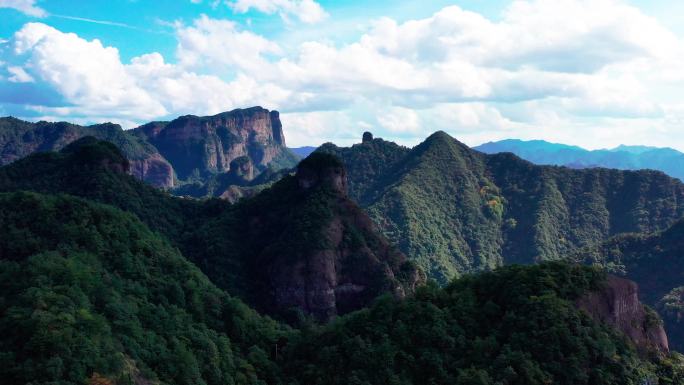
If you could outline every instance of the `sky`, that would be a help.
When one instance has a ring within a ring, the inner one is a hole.
[[[206,115],[258,105],[280,111],[288,145],[293,147],[333,142],[341,146],[359,142],[364,131],[411,147],[439,129],[470,145],[508,138],[541,139],[593,149],[614,147],[620,144],[671,147],[684,150],[684,2],[660,0],[424,0],[420,1],[244,0],[0,0],[0,116],[12,115],[26,120],[69,121],[85,125],[110,121],[129,129],[151,120],[169,120],[181,115]]]

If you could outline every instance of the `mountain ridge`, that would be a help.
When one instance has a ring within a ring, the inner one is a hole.
[[[324,319],[362,307],[382,292],[391,292],[398,296],[409,294],[422,279],[418,270],[382,237],[363,211],[346,196],[346,173],[334,158],[318,154],[303,160],[296,175],[287,176],[252,198],[234,205],[217,199],[203,201],[174,197],[125,174],[127,160],[113,144],[86,137],[74,142],[59,153],[37,153],[0,168],[0,191],[8,192],[26,190],[47,194],[69,194],[111,205],[134,214],[149,227],[163,235],[219,287],[240,298],[259,310],[275,316],[283,316],[290,310],[300,310],[305,315]],[[284,297],[285,292],[293,293],[291,297]]]
[[[665,229],[684,214],[684,184],[658,171],[626,171],[603,169],[572,170],[564,167],[535,165],[509,153],[489,155],[473,150],[442,132],[437,132],[414,148],[408,149],[376,138],[345,148],[326,143],[316,151],[333,153],[343,159],[349,175],[350,195],[364,207],[382,230],[406,254],[416,259],[428,275],[443,282],[460,273],[492,268],[507,263],[529,263],[561,258],[575,248],[601,241],[614,234],[633,231],[650,232]]]
[[[130,174],[155,186],[168,189],[191,182],[204,184],[215,175],[229,172],[231,162],[245,156],[253,172],[245,176],[250,180],[267,169],[292,168],[298,159],[286,146],[278,111],[269,111],[260,107],[253,107],[224,112],[216,115],[203,117],[186,115],[167,122],[159,121],[149,123],[131,130],[123,130],[119,125],[108,123],[89,126],[81,126],[65,122],[28,122],[12,117],[0,118],[0,166],[39,151],[57,151],[74,141],[88,135],[112,142],[120,148],[131,162]]]
[[[620,145],[614,148],[608,149],[589,150],[576,146],[548,142],[543,140],[531,140],[527,141],[516,139],[508,139],[495,142],[488,142],[472,148],[488,154],[504,152],[511,152],[536,164],[566,166],[574,168],[588,168],[603,167],[627,170],[650,169],[659,170],[684,181],[684,153],[668,147],[635,146],[631,145]]]

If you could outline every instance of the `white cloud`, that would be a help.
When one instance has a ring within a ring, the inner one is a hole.
[[[117,48],[103,46],[99,40],[88,41],[70,33],[63,33],[42,23],[28,23],[13,36],[11,62],[21,64],[21,66],[8,65],[8,71],[15,77],[9,81],[28,81],[32,78],[43,87],[56,92],[62,97],[61,106],[42,106],[23,101],[29,109],[42,116],[63,116],[71,119],[88,118],[91,122],[108,120],[129,124],[166,116],[192,113],[201,114],[212,114],[240,107],[260,104],[273,108],[290,96],[290,92],[274,85],[257,84],[255,80],[245,76],[239,76],[231,81],[225,81],[216,76],[197,74],[180,65],[166,63],[160,54],[153,53],[134,58],[129,64],[122,63]]]
[[[311,24],[320,22],[324,20],[329,16],[321,6],[320,4],[313,0],[235,0],[227,3],[235,12],[241,13],[245,13],[253,8],[258,11],[269,14],[278,13],[284,20],[289,21],[289,18],[294,16],[302,22]]]
[[[218,20],[202,15],[199,19],[195,20],[192,26],[178,25],[176,33],[178,41],[177,56],[181,65],[189,67],[209,67],[219,72],[223,69],[248,71],[253,72],[263,69],[267,64],[264,55],[282,53],[278,45],[260,36],[247,31],[241,31],[234,22],[227,20]]]
[[[28,68],[32,77],[40,80],[61,94],[71,105],[82,106],[89,111],[100,111],[115,110],[119,113],[138,114],[142,119],[166,114],[165,108],[149,94],[128,73],[126,67],[121,63],[117,48],[103,46],[99,40],[87,41],[71,33],[65,33],[41,23],[28,23],[14,35],[14,53],[25,60],[24,68]]]
[[[26,72],[22,67],[15,66],[11,66],[6,69],[11,75],[7,80],[14,83],[25,83],[34,82],[33,77]]]
[[[418,133],[421,129],[421,122],[417,112],[411,109],[400,107],[393,107],[380,113],[377,118],[380,125],[392,133]]]
[[[363,130],[368,128],[368,126],[357,123],[351,118],[353,114],[348,111],[315,111],[317,112],[299,113],[286,113],[280,115],[283,125],[284,132],[288,146],[318,145],[328,142],[333,142],[339,145],[350,145],[359,141]]]
[[[48,15],[45,10],[37,6],[35,0],[0,0],[0,8],[11,8],[19,11],[29,16],[40,17],[44,17]]]
[[[684,45],[680,38],[636,8],[618,0],[533,0],[513,2],[497,21],[452,5],[429,17],[400,23],[387,17],[377,20],[359,37],[341,45],[309,36],[297,43],[269,40],[234,22],[202,16],[188,25],[176,24],[177,47],[175,62],[153,52],[122,64],[117,49],[39,24],[28,24],[11,40],[7,67],[21,68],[27,75],[64,97],[64,106],[50,111],[41,106],[43,115],[114,116],[123,121],[190,113],[205,114],[257,104],[282,110],[289,144],[300,145],[322,140],[356,141],[362,130],[373,129],[378,135],[412,142],[440,128],[469,141],[506,136],[536,137],[587,145],[607,139],[647,138],[650,128],[676,135],[684,118],[684,97],[680,91],[684,85]],[[240,0],[231,3],[236,12],[256,11],[292,15],[296,1]],[[665,134],[652,136],[653,140],[665,140]]]

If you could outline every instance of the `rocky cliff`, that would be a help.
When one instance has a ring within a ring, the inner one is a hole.
[[[249,226],[246,236],[256,244],[254,263],[266,284],[262,289],[269,305],[281,310],[297,309],[322,320],[363,307],[378,295],[386,291],[400,298],[414,290],[416,285],[424,281],[422,273],[407,261],[406,257],[381,236],[370,219],[347,195],[346,171],[339,160],[326,154],[313,154],[299,164],[296,176],[287,177],[251,201],[244,217]],[[265,245],[262,239],[271,239],[271,245]]]
[[[178,183],[190,181],[205,184],[215,175],[232,171],[231,165],[243,168],[237,171],[243,179],[250,180],[266,169],[293,168],[299,159],[286,146],[278,111],[270,111],[259,107],[231,111],[208,117],[184,116],[169,122],[152,122],[126,132],[120,126],[110,123],[87,126],[81,126],[63,122],[54,123],[46,122],[31,123],[14,118],[0,118],[0,166],[37,152],[57,151],[74,141],[88,135],[111,142],[121,149],[130,162],[130,174],[157,187],[166,188],[176,187]],[[242,158],[249,160],[249,166],[243,161],[232,163]],[[251,166],[251,170],[243,169]]]
[[[153,122],[134,129],[134,134],[154,145],[159,151],[173,166],[179,179],[184,180],[202,178],[212,174],[230,171],[231,161],[244,156],[248,157],[257,169],[262,170],[270,165],[276,168],[294,166],[297,158],[286,147],[278,112],[264,109],[259,107],[239,109],[212,116],[202,117],[190,115],[180,117],[170,122]]]
[[[595,320],[610,325],[624,334],[636,345],[639,350],[645,353],[656,351],[662,353],[669,352],[668,339],[659,316],[652,310],[646,307],[639,301],[637,284],[632,281],[614,276],[609,276],[607,281],[601,289],[588,293],[577,301],[577,306],[586,312]]]
[[[268,188],[248,191],[254,197],[232,205],[220,200],[195,200],[172,197],[126,174],[130,164],[115,145],[85,137],[57,153],[37,153],[0,168],[0,191],[31,191],[78,196],[119,208],[137,216],[153,230],[164,236],[190,260],[203,270],[216,285],[245,300],[265,314],[280,316],[301,313],[323,320],[367,305],[380,294],[389,292],[398,297],[411,292],[423,279],[421,273],[377,231],[371,220],[346,194],[345,171],[333,156],[317,154],[301,163],[297,176],[288,174]],[[232,171],[223,174],[235,179],[249,176],[252,169],[246,158],[239,158],[233,162]],[[268,173],[263,173],[253,180],[258,181]]]
[[[625,234],[614,237],[600,244],[577,251],[571,258],[580,263],[601,265],[612,273],[634,281],[639,285],[640,298],[647,304],[657,309],[663,317],[671,348],[678,351],[684,350],[684,330],[682,326],[682,314],[684,314],[684,301],[681,296],[684,291],[684,260],[682,250],[684,250],[684,220],[681,220],[665,231],[648,234]]]

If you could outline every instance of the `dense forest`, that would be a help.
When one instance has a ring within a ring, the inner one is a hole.
[[[348,170],[350,194],[369,214],[388,238],[422,267],[428,275],[443,284],[461,273],[488,270],[505,264],[518,263],[526,264],[561,259],[576,248],[591,245],[623,232],[651,232],[665,229],[684,215],[684,185],[678,180],[656,171],[624,171],[604,169],[577,170],[563,167],[537,166],[508,153],[487,155],[473,150],[443,132],[437,132],[411,150],[369,135],[362,143],[345,148],[326,143],[317,150],[339,156]]]
[[[572,304],[587,291],[600,289],[605,275],[598,270],[561,264],[506,268],[493,273],[465,277],[442,289],[430,284],[405,301],[383,296],[370,307],[321,326],[306,322],[295,330],[260,315],[215,286],[163,238],[147,229],[136,217],[111,207],[68,196],[20,192],[0,194],[0,271],[2,291],[0,321],[0,373],[5,384],[132,384],[155,383],[182,384],[640,384],[659,378],[661,385],[681,381],[678,355],[644,360],[631,344],[609,327],[596,323]]]
[[[217,199],[199,200],[179,198],[154,188],[127,174],[130,162],[116,146],[86,136],[58,152],[38,153],[0,168],[0,376],[6,384],[281,384],[285,385],[334,384],[681,384],[683,357],[665,350],[648,350],[608,322],[597,319],[578,304],[593,293],[602,293],[609,285],[603,270],[558,262],[525,267],[513,266],[478,275],[465,275],[443,287],[425,279],[418,268],[379,233],[375,224],[351,198],[360,185],[347,185],[347,171],[340,159],[319,151],[301,162],[293,175],[287,175],[253,197],[233,204]],[[646,323],[635,328],[660,328],[660,320],[650,312]]]
[[[99,376],[118,384],[140,383],[141,379],[178,384],[240,384],[268,382],[272,364],[268,360],[272,347],[288,330],[272,320],[262,317],[238,300],[227,295],[215,286],[163,238],[152,232],[135,217],[114,208],[63,195],[50,196],[24,192],[0,194],[0,336],[0,374],[3,384],[72,384],[95,383]]]
[[[307,302],[307,313],[324,318],[340,311],[345,312],[368,303],[373,297],[390,288],[395,288],[398,293],[410,291],[418,277],[414,266],[379,235],[365,213],[346,197],[346,193],[322,181],[306,189],[301,188],[297,176],[287,176],[253,199],[233,205],[218,199],[203,201],[177,198],[137,180],[124,172],[128,160],[111,144],[87,136],[71,144],[58,153],[39,153],[0,168],[0,191],[30,190],[42,193],[64,193],[115,206],[136,215],[153,230],[163,235],[188,258],[204,271],[215,284],[233,294],[245,299],[251,305],[272,315],[288,311],[287,301]],[[326,172],[341,172],[341,163],[332,157],[316,155],[303,162],[299,168],[323,179]],[[307,287],[313,285],[322,290],[321,285],[343,291],[332,298],[320,299]],[[274,294],[284,290],[303,290],[314,298],[285,299]],[[325,282],[316,281],[319,274],[325,277]],[[352,293],[344,293],[345,287],[353,288]]]

